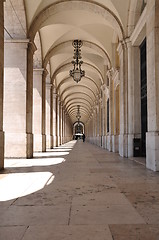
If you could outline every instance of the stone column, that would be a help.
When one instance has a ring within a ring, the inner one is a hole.
[[[33,74],[33,124],[34,142],[34,151],[42,151],[42,131],[41,133],[42,127],[42,78],[43,70],[45,69],[34,69]]]
[[[119,72],[120,78],[120,126],[119,145],[119,154],[123,157],[127,157],[128,155],[128,135],[127,116],[128,118],[127,113],[127,96],[128,92],[127,85],[127,51],[125,43],[123,42],[124,43],[119,43],[118,49],[120,64],[120,68]]]
[[[109,84],[109,134],[107,140],[107,144],[109,152],[110,151],[112,151],[112,137],[114,133],[113,125],[114,123],[114,117],[113,110],[114,106],[113,101],[113,84],[112,75],[110,71],[108,72]]]
[[[51,84],[50,93],[50,148],[52,149],[54,147],[53,140],[53,87]]]
[[[113,121],[114,125],[114,133],[112,139],[112,151],[115,152],[119,152],[119,126],[120,122],[119,115],[119,103],[120,105],[119,100],[119,74],[118,70],[115,70],[115,72],[113,76],[114,84],[114,90],[113,88],[114,95],[113,93],[114,97],[114,123]]]
[[[148,131],[146,135],[146,167],[155,171],[159,171],[159,13],[159,1],[154,1],[150,0],[148,1],[147,12],[146,32],[147,36],[147,94],[148,116]]]
[[[136,138],[141,138],[141,99],[140,88],[141,90],[140,83],[140,62],[139,47],[135,47],[130,44],[132,43],[128,40],[127,39],[128,57],[128,157],[132,157],[133,155],[133,139]]]
[[[59,144],[59,118],[60,120],[59,116],[60,118],[59,113],[60,112],[59,109],[60,102],[59,97],[57,94],[56,108],[56,145],[58,148]]]
[[[65,142],[65,106],[63,109],[63,145]]]
[[[4,10],[3,1],[0,1],[0,35],[0,169],[3,169],[4,167],[4,140],[3,123],[3,87],[4,69]]]
[[[27,76],[26,93],[26,125],[27,143],[27,147],[26,152],[27,158],[32,158],[33,156],[33,135],[32,131],[33,127],[33,57],[35,50],[36,52],[36,47],[34,43],[33,42],[29,42],[27,53]],[[20,60],[19,58],[18,60]]]
[[[42,152],[45,152],[46,150],[46,78],[48,73],[46,69],[43,71],[42,80]]]
[[[57,122],[56,121],[56,106],[57,102],[56,104],[57,100],[57,94],[55,92],[55,88],[53,88],[53,147],[57,146],[56,145],[56,136],[57,138],[56,126]]]
[[[103,108],[102,98],[100,98],[99,101],[99,137],[98,144],[100,148],[102,145],[102,128],[103,130],[102,121],[102,106]]]
[[[93,110],[93,135],[92,142],[94,145],[95,133],[95,123],[96,125],[95,120],[95,109],[93,108],[92,112]]]
[[[65,144],[67,141],[67,112],[65,112]]]
[[[104,105],[103,114],[103,139],[104,137],[103,142],[103,148],[106,149],[106,128],[107,124],[106,113],[106,97],[104,92],[103,97],[103,107]]]
[[[59,143],[61,146],[63,139],[62,141],[63,127],[63,104],[61,100],[60,102],[60,107],[59,105],[60,110],[59,108],[60,113],[59,118]]]
[[[98,145],[98,141],[99,131],[99,106],[96,105],[95,107],[96,111],[95,115],[96,113],[96,135],[95,144]],[[97,103],[96,102],[96,104],[97,104]]]
[[[108,95],[107,97],[108,93],[107,91],[106,84],[103,89],[104,97],[103,101],[104,103],[104,110],[103,114],[104,118],[103,116],[104,120],[104,148],[107,149],[107,101]]]
[[[50,143],[51,135],[51,127],[50,123],[51,117],[50,112],[51,114],[51,89],[52,85],[50,83],[50,77],[48,76],[46,84],[46,146],[49,150],[51,147],[51,141]]]
[[[62,144],[66,143],[65,142],[65,134],[64,136],[65,130],[65,108],[63,105],[62,114]]]
[[[4,66],[5,70],[4,93],[4,120],[5,140],[5,157],[22,157],[26,158],[28,155],[28,147],[29,147],[30,158],[33,154],[32,137],[32,76],[33,78],[31,67],[33,67],[32,62],[30,68],[30,80],[27,79],[27,51],[31,52],[33,58],[32,48],[32,44],[29,42],[29,51],[28,48],[28,40],[6,40],[5,43],[5,51]],[[28,92],[30,86],[30,96]],[[31,81],[30,85],[26,83]],[[27,119],[31,121],[26,123]],[[27,147],[27,143],[31,143]]]
[[[133,75],[132,66],[132,49],[131,42],[129,41],[127,41],[128,55],[128,156],[131,157],[133,156],[133,145],[134,131],[133,126],[134,114],[133,103],[134,91],[133,78],[132,73]]]

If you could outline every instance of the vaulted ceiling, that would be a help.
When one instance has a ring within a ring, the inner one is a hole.
[[[129,16],[130,0],[100,0],[96,1],[88,0],[63,0],[59,1],[51,0],[24,0],[24,5],[22,0],[7,0],[5,10],[7,16],[5,22],[6,31],[5,32],[5,38],[15,38],[22,39],[26,37],[34,41],[38,49],[35,53],[35,57],[43,68],[48,68],[50,75],[50,82],[55,86],[60,97],[70,116],[72,123],[76,122],[77,105],[80,105],[81,115],[81,121],[86,123],[90,115],[95,103],[101,92],[101,88],[106,80],[106,73],[107,69],[111,69],[112,65],[113,53],[112,44],[121,40],[128,35],[128,20]],[[83,40],[83,45],[81,49],[83,63],[81,68],[85,71],[85,75],[79,83],[74,82],[68,71],[72,69],[73,51],[72,41],[76,39]]]

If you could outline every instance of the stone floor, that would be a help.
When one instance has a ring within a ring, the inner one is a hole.
[[[5,160],[5,171],[1,172],[0,177],[0,240],[159,240],[159,174],[145,169],[144,165],[130,159],[122,158],[117,154],[111,153],[85,142],[79,141],[77,142],[73,141],[45,153],[35,153],[34,159],[11,159]]]

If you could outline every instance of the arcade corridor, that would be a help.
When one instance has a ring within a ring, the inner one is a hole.
[[[0,237],[1,240],[48,240],[52,239],[59,240],[139,240],[157,240],[159,237],[159,207],[158,203],[159,199],[159,174],[146,169],[145,166],[129,159],[120,157],[118,154],[109,152],[103,149],[85,142],[80,141],[72,141],[51,150],[41,153],[35,153],[33,159],[5,159],[5,170],[0,177]]]

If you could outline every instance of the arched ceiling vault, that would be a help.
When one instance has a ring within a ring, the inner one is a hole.
[[[88,80],[84,83],[87,83],[89,85],[93,83],[93,84],[97,89],[98,94],[100,91],[100,89],[95,80],[92,79],[86,76],[83,76],[85,77],[83,78]],[[58,84],[60,85],[57,85],[57,93],[60,89],[60,88],[62,85],[71,81],[72,84],[72,79],[73,78],[69,77],[64,79]]]
[[[54,44],[51,46],[44,58],[43,65],[44,63],[44,67],[46,66],[50,58],[54,56],[64,52],[68,50],[67,49],[71,47],[72,50],[72,42],[74,39],[71,40],[69,40],[65,42],[59,43],[58,45],[54,46]],[[111,62],[108,54],[103,48],[99,46],[95,43],[85,40],[83,42],[83,46],[84,46],[95,51],[97,55],[98,55],[106,59],[108,63],[108,64],[111,68]]]
[[[81,106],[80,104],[80,109],[84,109],[88,112],[86,113],[91,113],[90,110],[86,105],[82,104]],[[78,106],[75,105],[71,106],[67,111],[69,112],[73,110],[71,109],[76,109],[77,111],[77,107]]]
[[[88,108],[89,107],[83,104],[81,104],[80,107],[80,109],[84,109],[89,113],[90,113],[90,109]],[[69,112],[73,109],[76,109],[77,111],[77,105],[72,105],[71,107],[66,110]]]
[[[126,37],[128,22],[127,23],[130,1],[132,0],[97,0],[99,1],[91,0],[35,0],[24,0],[27,18],[28,34],[28,38],[34,42],[36,34],[39,33],[39,38],[41,41],[41,46],[42,66],[45,70],[49,63],[51,81],[55,88],[58,95],[63,103],[65,108],[69,115],[72,123],[76,122],[77,105],[80,105],[82,122],[86,123],[91,113],[97,98],[100,94],[102,85],[106,83],[106,71],[112,68],[113,51],[112,46],[114,36],[116,36],[117,41],[122,41]],[[69,76],[69,71],[73,69],[72,61],[74,49],[71,42],[76,39],[82,40],[83,44],[81,48],[82,62],[83,60],[82,68],[85,72],[85,76],[78,84],[73,81],[72,77]]]
[[[72,66],[71,62],[67,63],[66,63],[58,67],[60,68],[56,69],[56,70],[52,76],[52,80],[53,84],[55,80],[56,82],[56,78],[58,74],[66,71],[67,75],[68,78],[69,74],[69,70],[73,68],[73,64]],[[85,64],[87,68],[87,69],[91,69],[91,71],[96,72],[96,73],[98,76],[101,82],[102,85],[104,82],[104,76],[103,78],[102,74],[98,68],[92,64],[84,62],[83,63],[82,67],[83,69]]]

